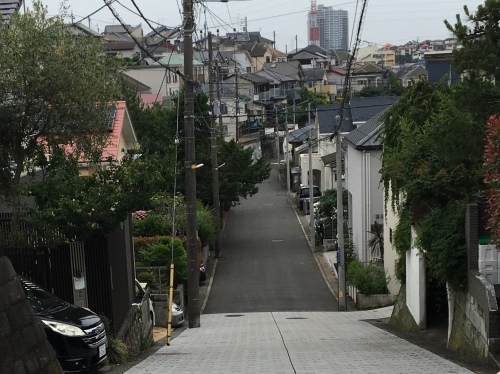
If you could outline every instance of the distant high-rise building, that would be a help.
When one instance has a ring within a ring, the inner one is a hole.
[[[311,0],[311,9],[308,15],[308,40],[309,44],[319,45],[321,47],[326,50],[348,50],[348,12],[344,10],[335,10],[330,6],[321,5],[316,6],[316,0]]]

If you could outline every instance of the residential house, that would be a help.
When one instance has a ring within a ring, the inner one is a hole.
[[[86,26],[82,23],[81,22],[79,23],[75,23],[70,26],[70,32],[71,32],[75,35],[88,35],[93,36],[97,38],[102,38],[102,35],[100,34],[96,31]]]
[[[305,78],[305,84],[308,90],[312,92],[325,94],[327,98],[330,103],[336,100],[337,94],[337,88],[336,84],[333,84],[328,81],[328,76],[326,70],[322,68],[318,68],[316,69],[303,69],[304,74]]]
[[[300,87],[304,84],[305,76],[301,64],[297,61],[291,61],[287,62],[275,62],[265,63],[262,68],[262,71],[256,73],[264,73],[270,74],[276,77],[280,77],[279,79],[281,83],[280,85],[282,90],[287,90]]]
[[[417,64],[413,63],[414,64],[406,64],[402,66],[395,72],[395,76],[401,83],[403,87],[408,87],[418,82],[423,80],[427,80],[428,73],[425,67],[421,64]]]
[[[385,77],[386,73],[388,69],[380,65],[372,63],[368,63],[361,65],[357,63],[353,70],[351,80],[351,88],[353,92],[359,92],[362,88],[372,86],[379,86],[383,84]]]
[[[145,85],[151,87],[151,93],[156,94],[161,96],[164,102],[169,102],[172,96],[177,94],[182,88],[184,83],[180,75],[184,70],[184,54],[172,53],[167,56],[162,58],[158,61],[154,61],[149,58],[143,59],[151,65],[139,65],[129,66],[124,73]],[[206,68],[201,62],[193,59],[193,69],[196,80],[201,83],[208,82],[208,78]],[[170,69],[165,68],[169,65]]]
[[[336,177],[336,158],[334,155],[336,151],[335,142],[332,141],[338,125],[337,120],[337,116],[342,116],[340,131],[340,136],[342,138],[380,112],[394,104],[400,98],[392,96],[382,96],[378,97],[353,98],[342,108],[341,103],[336,103],[318,106],[315,121],[315,126],[319,143],[318,150],[323,164],[318,167],[321,175],[319,186],[322,191],[335,188],[337,184]],[[305,175],[307,175],[308,167],[304,169],[301,164],[301,183],[306,183]]]
[[[32,244],[36,251],[21,251],[17,248],[6,248],[6,252],[18,272],[25,275],[64,300],[89,309],[99,314],[107,315],[117,332],[120,328],[133,302],[135,271],[130,217],[124,221],[123,226],[105,236],[54,246],[48,248],[42,243],[34,241]],[[109,126],[109,142],[102,154],[103,168],[108,161],[120,162],[128,150],[137,145],[137,140],[133,126],[124,101],[119,101],[110,107]],[[3,202],[0,206],[1,218],[7,220],[12,209],[9,203]],[[83,177],[96,170],[81,160],[79,174]],[[43,178],[41,170],[34,178]],[[24,175],[23,179],[27,180],[32,176]],[[68,146],[65,151],[71,152],[72,148]],[[30,204],[29,199],[22,203]]]
[[[458,82],[460,78],[452,64],[452,60],[453,50],[443,50],[441,51],[432,51],[424,53],[424,57],[428,73],[428,82],[434,83],[443,80],[449,85],[454,84]]]
[[[151,31],[144,36],[144,40],[146,47],[154,48],[165,43],[167,43],[174,46],[178,46],[183,39],[182,33],[179,28],[171,28],[162,25]]]
[[[318,45],[310,45],[297,51],[292,52],[288,54],[288,60],[294,60],[299,61],[304,69],[325,68],[329,66],[330,62],[329,53]]]
[[[330,66],[327,70],[327,83],[330,85],[335,85],[336,94],[339,97],[343,96],[343,92],[345,88],[347,72],[347,70],[343,68],[339,67]]]
[[[120,25],[107,25],[102,36],[107,54],[120,58],[134,58],[132,57],[141,58],[141,47],[135,42],[137,41],[141,44],[143,37],[143,32],[142,27],[140,24],[134,27],[127,25],[124,26]]]
[[[341,50],[331,50],[330,53],[331,57],[331,61],[330,66],[339,67],[343,67],[347,68],[349,62],[351,57],[351,55],[349,52]]]
[[[273,62],[273,58],[276,56],[274,47],[273,49],[271,44],[264,42],[253,42],[237,43],[231,40],[227,40],[219,46],[219,50],[224,51],[247,51],[251,57],[252,61],[252,72],[258,71],[262,69],[265,63]]]
[[[371,238],[370,231],[373,223],[384,224],[384,191],[383,186],[380,182],[380,170],[382,166],[382,145],[379,138],[382,125],[381,118],[386,109],[377,114],[345,136],[343,140],[347,147],[345,156],[346,180],[346,188],[349,194],[349,225],[356,254],[358,259],[363,262],[368,262],[383,257],[380,252],[374,253],[368,246],[368,242]],[[394,263],[387,263],[388,273],[394,278]]]

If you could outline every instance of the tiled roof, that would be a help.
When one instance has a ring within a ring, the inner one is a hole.
[[[290,144],[298,143],[301,144],[306,141],[309,137],[309,126],[308,126],[295,130],[288,133],[287,139]],[[312,139],[316,139],[315,131],[313,128],[313,132]]]
[[[347,143],[351,144],[355,149],[376,149],[382,147],[378,136],[382,123],[379,119],[388,108],[387,108],[382,111],[371,118],[363,124],[358,127],[345,136],[344,139]]]
[[[109,158],[113,161],[119,161],[124,153],[120,144],[126,144],[129,148],[137,142],[137,138],[126,109],[126,101],[117,101],[115,104],[115,111],[110,106],[110,117],[114,112],[114,117],[112,117],[112,127],[109,134],[108,143],[105,147],[102,154],[102,160],[104,161]],[[73,153],[74,147],[70,145],[65,147],[65,151],[69,154]],[[83,159],[79,162],[86,162],[87,160]]]
[[[341,132],[351,132],[354,128],[354,123],[360,123],[365,122],[393,104],[399,100],[399,97],[393,96],[381,96],[377,97],[353,98],[350,102],[344,106],[344,119],[342,123]],[[320,105],[317,108],[318,113],[319,133],[322,134],[330,134],[334,133],[335,125],[335,118],[339,113],[340,103],[334,103],[336,104]]]
[[[297,76],[301,71],[301,66],[299,61],[293,61],[286,62],[279,62],[265,63],[262,70],[270,71],[276,73],[278,73],[292,77],[293,76],[295,80]]]
[[[323,80],[326,72],[325,71],[324,69],[305,69],[303,70],[305,77],[306,81],[313,81]]]
[[[242,43],[239,48],[241,50],[247,50],[251,57],[262,57],[266,53],[268,49],[268,45],[265,43],[250,42],[252,43]]]
[[[178,66],[184,66],[184,54],[172,53],[160,59],[158,62],[154,62],[153,65],[161,65],[159,64]],[[195,59],[193,61],[193,65],[196,66],[203,65],[202,63]]]
[[[346,61],[349,59],[350,55],[347,51],[339,50],[332,50],[331,53],[332,57],[333,57],[338,61]]]
[[[22,0],[0,0],[0,12],[1,18],[3,21],[7,21],[8,24],[11,14],[19,10],[23,2]]]
[[[262,75],[261,75],[254,73],[249,73],[251,74],[247,74],[240,76],[240,77],[256,84],[266,84],[272,82],[272,79],[270,79]]]
[[[105,49],[111,51],[128,50],[132,50],[136,47],[136,43],[132,41],[133,42],[121,41],[116,41],[105,43],[104,44]]]

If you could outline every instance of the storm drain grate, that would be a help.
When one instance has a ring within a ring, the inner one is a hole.
[[[304,320],[309,318],[303,317],[289,317],[285,319],[296,320]]]
[[[245,315],[242,314],[228,314],[230,315],[225,315],[225,317],[241,317]]]

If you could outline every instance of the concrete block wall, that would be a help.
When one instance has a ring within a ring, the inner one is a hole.
[[[35,315],[29,302],[26,298],[20,283],[16,278],[14,269],[7,257],[0,254],[0,367],[0,373],[19,374],[60,374],[62,370],[55,356],[55,352],[48,341],[41,322]]]
[[[474,299],[470,293],[455,293],[455,303],[454,307],[452,328],[448,345],[450,349],[460,352],[464,356],[469,358],[486,362],[488,361],[489,347],[489,342],[487,328],[485,321],[485,316],[488,312],[483,309]]]

